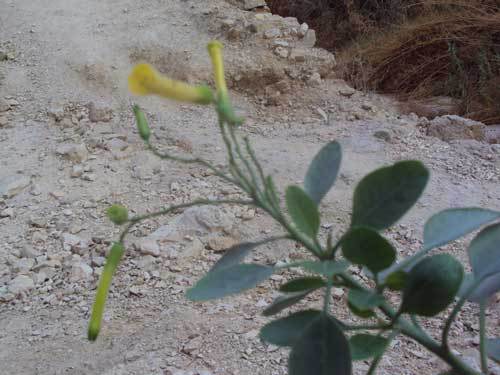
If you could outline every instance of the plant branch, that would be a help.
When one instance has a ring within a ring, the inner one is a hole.
[[[480,304],[479,326],[480,328],[480,348],[481,368],[483,373],[488,374],[488,358],[486,344],[486,300],[482,300]]]

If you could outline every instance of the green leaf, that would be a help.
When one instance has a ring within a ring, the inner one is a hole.
[[[488,339],[486,344],[488,356],[495,361],[499,363],[500,363],[500,338],[497,338],[493,339]]]
[[[341,329],[338,326],[330,317],[323,314],[308,326],[299,339],[293,344],[289,359],[289,375],[351,375],[352,371],[352,364],[349,344]]]
[[[474,238],[470,244],[468,251],[471,266],[476,279],[489,275],[500,272],[500,223],[489,226],[484,229]]]
[[[274,315],[291,306],[299,302],[310,293],[316,289],[311,289],[306,291],[293,293],[288,293],[280,296],[275,299],[271,305],[266,308],[263,312],[263,316],[269,316]]]
[[[368,334],[356,334],[350,338],[349,342],[351,351],[351,357],[353,361],[363,360],[378,356],[382,354],[385,350],[388,344],[388,340],[381,336],[376,336]]]
[[[344,237],[341,244],[344,257],[353,263],[366,266],[369,270],[375,274],[389,267],[396,260],[396,252],[393,246],[383,237],[376,231],[366,227],[357,227],[350,230]]]
[[[467,299],[472,302],[479,303],[490,296],[494,294],[500,290],[500,272],[490,276],[486,276],[475,289],[473,292],[468,295]],[[475,280],[474,274],[469,273],[465,275],[459,291],[457,296],[463,297],[469,290],[472,286]]]
[[[297,292],[301,292],[306,290],[317,289],[327,286],[325,282],[322,278],[316,277],[304,277],[302,278],[298,278],[290,281],[284,284],[280,287],[280,291],[290,293]]]
[[[376,313],[372,310],[361,310],[357,308],[357,307],[353,305],[348,301],[347,304],[348,307],[353,314],[364,319],[368,319],[374,317],[376,317]]]
[[[108,217],[113,223],[117,225],[121,225],[127,222],[128,220],[128,212],[127,208],[121,205],[116,204],[109,207],[106,212]]]
[[[340,166],[342,154],[341,153],[341,147],[339,143],[335,141],[333,141],[324,146],[316,155],[312,161],[307,171],[304,183],[304,189],[313,201],[318,205],[333,185],[336,179]]]
[[[308,261],[297,264],[302,268],[307,271],[325,276],[328,278],[330,278],[335,275],[344,272],[349,266],[349,262],[341,260],[341,261],[326,260],[322,261]]]
[[[248,254],[255,248],[259,246],[265,242],[263,241],[259,242],[253,242],[243,243],[237,244],[228,249],[224,254],[212,267],[209,272],[214,272],[221,269],[241,263]]]
[[[207,273],[195,286],[188,290],[186,294],[187,298],[193,301],[203,301],[220,298],[233,294],[239,293],[254,287],[271,276],[274,271],[272,267],[254,264],[239,264],[222,268],[216,271]]]
[[[431,249],[448,243],[477,229],[482,226],[492,221],[500,218],[500,212],[478,208],[457,208],[442,211],[431,217],[426,223],[424,229],[424,242],[423,249]]]
[[[401,311],[422,316],[433,316],[444,310],[453,300],[459,290],[463,277],[463,267],[457,260],[448,254],[439,254],[424,259],[417,264],[409,273],[403,293],[403,298]]]
[[[362,312],[366,312],[370,311],[384,303],[385,300],[383,296],[369,291],[354,289],[350,289],[348,296],[348,303],[352,306],[357,310]]]
[[[385,285],[392,290],[394,290],[398,291],[403,289],[405,285],[407,277],[407,273],[403,271],[397,271],[388,275],[385,280]]]
[[[299,339],[305,328],[319,316],[320,316],[321,312],[316,310],[307,310],[294,313],[284,318],[275,320],[267,324],[261,329],[260,336],[263,341],[279,346],[292,346],[295,341]]]
[[[427,183],[430,174],[420,161],[402,161],[391,166],[379,169],[364,177],[358,185],[355,190],[353,202],[352,226],[367,226],[377,230],[382,230],[387,228],[400,219],[415,203],[422,193]]]
[[[297,229],[311,238],[316,238],[320,225],[320,218],[317,206],[305,192],[299,186],[289,186],[286,191],[286,202],[289,213]]]
[[[137,127],[141,138],[146,142],[148,142],[150,137],[151,133],[146,117],[143,112],[137,104],[132,107],[136,120]]]

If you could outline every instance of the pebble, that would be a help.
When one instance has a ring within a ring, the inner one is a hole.
[[[160,248],[157,241],[155,239],[149,238],[144,238],[137,242],[136,246],[139,252],[144,255],[150,255],[156,257],[160,256]]]
[[[113,116],[113,112],[112,108],[108,107],[99,107],[93,102],[92,102],[88,104],[89,114],[89,120],[94,123],[101,122],[109,122],[112,120]]]
[[[0,179],[0,197],[8,199],[14,197],[30,185],[31,179],[28,177],[21,174],[11,175]]]
[[[80,261],[78,261],[72,265],[70,275],[70,280],[74,282],[77,281],[82,281],[91,280],[93,276],[93,269],[87,264]]]
[[[56,154],[61,156],[66,159],[75,162],[80,163],[87,160],[89,155],[86,146],[83,144],[62,144],[56,149]]]
[[[19,275],[12,280],[11,281],[8,286],[8,291],[14,295],[23,294],[33,289],[35,286],[33,279],[31,277],[24,275]]]

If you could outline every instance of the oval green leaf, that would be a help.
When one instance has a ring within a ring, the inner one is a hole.
[[[233,294],[239,293],[254,287],[271,276],[274,270],[272,267],[254,264],[237,264],[237,265],[226,267],[213,272],[210,272],[197,282],[195,286],[188,290],[186,294],[187,298],[193,301],[203,301],[220,298]]]
[[[293,344],[289,359],[289,375],[351,375],[352,371],[352,364],[349,344],[341,329],[330,317],[322,314],[307,327],[299,339]]]
[[[377,230],[382,230],[387,228],[400,219],[415,203],[421,195],[427,183],[430,174],[420,161],[402,161],[391,166],[382,168],[375,171],[364,177],[356,187],[353,200],[352,226],[367,226]]]
[[[319,204],[323,197],[326,195],[333,185],[337,177],[341,161],[341,147],[339,143],[335,141],[333,141],[324,146],[316,155],[312,161],[307,171],[304,183],[304,190],[316,204]]]
[[[396,252],[394,248],[387,240],[374,230],[366,227],[357,227],[352,229],[346,234],[342,240],[342,249],[344,257],[353,263],[366,266],[369,270],[375,274],[391,266],[396,258]]]
[[[213,272],[221,269],[241,263],[248,254],[255,248],[261,245],[267,241],[262,241],[260,242],[255,242],[243,243],[237,244],[228,249],[224,254],[212,267],[209,272]]]
[[[275,299],[263,312],[263,316],[269,316],[274,315],[291,306],[299,302],[310,293],[316,289],[311,289],[306,291],[293,293],[288,293],[280,296]]]
[[[348,294],[348,304],[351,309],[356,315],[364,317],[368,317],[373,315],[373,310],[385,302],[384,296],[368,291],[355,289],[351,289]]]
[[[388,275],[385,280],[385,284],[389,289],[398,291],[404,289],[407,277],[407,273],[403,271],[397,271]]]
[[[280,287],[280,291],[288,293],[299,292],[306,291],[304,290],[318,289],[326,286],[326,282],[322,278],[316,277],[304,277],[302,278],[298,278],[290,281],[284,284]]]
[[[499,363],[500,363],[500,338],[497,338],[493,339],[488,339],[486,345],[488,356],[495,361]]]
[[[320,218],[317,206],[305,192],[299,186],[289,186],[286,191],[286,202],[289,214],[298,230],[311,238],[316,238],[320,225]]]
[[[351,351],[351,357],[353,361],[363,360],[378,356],[382,354],[385,350],[389,341],[384,337],[380,336],[376,336],[368,334],[356,334],[349,339],[349,343]]]
[[[454,258],[448,254],[439,254],[423,259],[409,272],[403,292],[403,298],[401,311],[413,314],[430,317],[435,315],[444,310],[454,299],[461,285],[464,273],[462,265]]]
[[[476,279],[489,275],[500,273],[500,223],[485,227],[471,242],[468,251],[471,266]]]
[[[500,218],[500,212],[479,208],[456,208],[454,209],[448,209],[440,212],[431,217],[426,223],[424,229],[424,242],[423,249],[431,249],[448,243],[475,230],[492,221]]]
[[[328,260],[321,261],[306,261],[297,265],[307,271],[325,276],[329,278],[337,274],[344,272],[349,266],[349,262],[342,260],[338,261]]]
[[[321,312],[316,310],[306,310],[294,313],[284,318],[275,320],[265,325],[260,332],[260,336],[263,341],[279,346],[292,346],[297,339],[299,339],[305,328],[321,314]]]

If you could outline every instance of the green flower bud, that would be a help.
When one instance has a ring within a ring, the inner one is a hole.
[[[128,211],[126,207],[119,205],[114,205],[110,206],[107,210],[107,215],[110,220],[115,224],[117,225],[121,225],[127,222],[128,220]]]
[[[146,117],[138,105],[134,105],[133,108],[134,113],[136,118],[137,127],[140,135],[142,139],[146,142],[149,140],[151,133]]]
[[[100,331],[102,318],[107,297],[112,278],[124,252],[124,247],[122,243],[114,243],[111,249],[102,273],[96,295],[88,328],[88,338],[91,342],[96,340]]]

